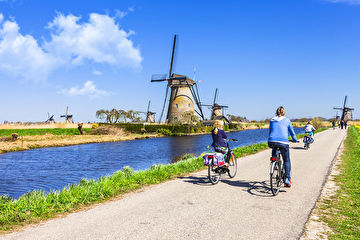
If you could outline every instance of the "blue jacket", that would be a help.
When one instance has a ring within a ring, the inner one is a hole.
[[[286,144],[290,144],[288,139],[289,135],[290,134],[293,140],[297,141],[296,135],[292,126],[291,121],[287,118],[283,116],[281,117],[276,116],[270,120],[269,133],[268,143],[269,142],[277,142]]]
[[[227,147],[226,141],[225,140],[227,137],[225,131],[221,129],[218,129],[218,133],[216,134],[215,135],[214,130],[213,128],[212,133],[213,142],[211,146],[214,147]]]

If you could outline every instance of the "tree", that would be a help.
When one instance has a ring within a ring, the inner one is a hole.
[[[196,116],[194,112],[191,111],[187,111],[183,113],[182,116],[183,123],[192,125],[196,126],[194,125],[199,125],[201,123],[199,118]]]

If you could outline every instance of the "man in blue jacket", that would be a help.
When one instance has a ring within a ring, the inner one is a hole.
[[[279,148],[284,162],[284,166],[286,175],[285,186],[290,188],[292,183],[291,180],[291,166],[289,148],[289,142],[288,138],[290,133],[293,143],[298,141],[290,120],[285,117],[285,109],[281,106],[276,109],[276,116],[270,120],[268,144],[269,147],[272,148],[272,157],[276,157],[276,148]]]

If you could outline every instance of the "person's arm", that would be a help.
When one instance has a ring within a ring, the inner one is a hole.
[[[226,139],[227,139],[227,136],[224,130],[223,134],[223,138]]]
[[[294,129],[293,129],[291,121],[289,121],[288,130],[291,136],[293,141],[295,142],[299,141],[298,140],[295,133]]]

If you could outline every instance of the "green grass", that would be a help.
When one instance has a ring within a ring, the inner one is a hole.
[[[79,129],[75,128],[50,128],[48,129],[0,129],[0,136],[11,136],[11,134],[16,133],[20,136],[24,136],[43,135],[47,134],[58,135],[80,135]],[[89,133],[91,129],[89,128],[83,128],[83,131]]]
[[[109,176],[102,177],[96,181],[83,179],[77,184],[73,184],[59,191],[54,191],[50,193],[45,193],[41,191],[32,191],[22,196],[15,200],[5,196],[0,197],[0,231],[8,230],[16,226],[28,223],[32,223],[54,217],[58,214],[70,212],[95,203],[102,202],[115,196],[135,190],[147,185],[156,184],[203,169],[204,169],[202,157],[192,157],[185,155],[182,161],[166,165],[155,165],[144,171],[133,171],[131,168],[127,167]],[[267,148],[267,143],[261,143],[232,149],[237,158],[256,153]]]
[[[344,144],[344,150],[341,157],[342,161],[340,168],[342,173],[336,177],[335,180],[337,184],[340,188],[334,196],[320,203],[321,219],[327,223],[334,233],[329,235],[329,239],[352,239],[356,240],[360,239],[360,128],[350,127],[348,130],[348,135]]]

